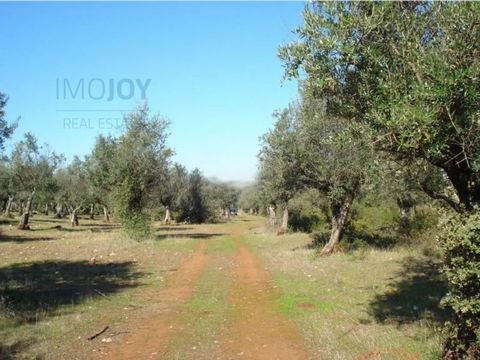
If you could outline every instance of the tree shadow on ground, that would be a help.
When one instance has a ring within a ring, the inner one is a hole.
[[[377,249],[389,249],[398,244],[398,237],[393,234],[385,234],[381,232],[370,233],[365,231],[350,228],[345,231],[339,244],[343,251],[352,251],[364,247],[369,247]],[[319,249],[323,248],[329,240],[330,234],[330,230],[326,229],[310,234],[312,241],[307,244],[293,248],[293,251],[304,249],[304,250]]]
[[[160,226],[155,230],[162,231],[187,231],[194,230],[194,228],[192,227],[182,227],[182,225],[179,225],[175,226]]]
[[[20,243],[38,241],[45,241],[58,240],[57,238],[45,236],[35,237],[30,237],[14,235],[10,235],[0,234],[0,243],[5,242],[11,242]]]
[[[1,217],[0,220],[0,225],[9,225],[18,224],[18,219],[11,217],[13,218],[5,217]]]
[[[36,216],[32,216],[29,220],[33,223],[37,222],[44,223],[67,223],[69,219],[65,218],[56,218],[52,217],[47,219],[43,218],[37,218]],[[18,222],[18,221],[19,220],[15,221]]]
[[[369,231],[353,228],[355,227],[348,227],[345,232],[343,241],[347,248],[355,249],[362,246],[366,246],[378,249],[388,249],[392,248],[400,242],[398,236],[393,229],[388,228]]]
[[[77,305],[90,298],[104,297],[139,285],[139,280],[144,274],[135,270],[135,264],[131,262],[126,262],[102,264],[91,264],[87,261],[46,261],[40,262],[20,263],[0,268],[0,307],[7,317],[18,323],[32,323],[59,314],[59,310],[66,311],[67,307],[61,308],[66,304],[71,311],[73,305]]]
[[[401,325],[424,320],[442,323],[449,318],[450,311],[439,307],[440,301],[447,291],[447,286],[446,281],[439,271],[439,263],[425,258],[421,259],[410,257],[402,260],[402,268],[395,276],[390,279],[390,289],[384,293],[376,295],[372,302],[369,305],[369,312],[377,322]]]
[[[121,225],[119,224],[106,223],[102,223],[83,221],[85,222],[81,222],[79,226],[87,227],[110,228],[121,228]]]
[[[329,240],[330,232],[329,230],[326,230],[322,231],[318,231],[309,235],[311,239],[311,241],[306,244],[301,245],[293,248],[292,251],[303,250],[314,250],[323,248],[328,241]]]
[[[201,239],[208,239],[221,236],[228,235],[224,233],[168,233],[166,234],[160,234],[156,235],[157,240],[164,240],[170,238]]]
[[[17,359],[19,355],[23,352],[31,345],[29,342],[25,341],[18,341],[11,344],[7,345],[0,342],[0,359],[5,360],[10,360]]]
[[[114,225],[107,225],[99,226],[88,224],[80,224],[79,226],[75,227],[64,225],[65,226],[58,225],[49,227],[35,228],[30,229],[31,232],[40,231],[57,230],[63,232],[80,232],[84,231],[97,232],[111,232],[109,231],[120,229],[120,226]]]

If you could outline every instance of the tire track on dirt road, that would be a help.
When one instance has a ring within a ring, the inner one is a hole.
[[[234,277],[234,289],[230,298],[231,303],[234,309],[234,318],[227,336],[224,342],[224,359],[273,360],[303,360],[308,358],[303,348],[303,342],[294,325],[273,309],[272,302],[275,298],[275,292],[270,283],[270,278],[256,257],[243,242],[241,238],[243,231],[238,229],[234,232],[239,250],[236,255],[236,267]]]
[[[206,252],[207,242],[201,241],[193,255],[183,263],[179,267],[171,279],[168,287],[160,290],[152,295],[152,301],[156,308],[154,314],[150,309],[140,316],[127,322],[125,331],[129,333],[121,339],[105,345],[97,358],[125,360],[163,359],[166,355],[169,345],[173,339],[181,334],[182,328],[177,324],[177,320],[182,310],[181,305],[186,303],[193,295],[195,288],[195,284],[206,268],[210,260],[209,256]]]

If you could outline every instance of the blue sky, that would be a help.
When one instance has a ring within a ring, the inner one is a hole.
[[[6,114],[10,120],[21,116],[20,125],[10,145],[28,130],[71,160],[74,155],[86,155],[90,150],[98,133],[119,135],[113,125],[120,122],[122,111],[132,109],[142,102],[140,89],[134,82],[151,80],[145,92],[151,109],[171,120],[169,144],[177,152],[174,159],[192,169],[197,166],[207,176],[225,180],[246,181],[254,179],[260,137],[272,124],[272,110],[284,107],[296,96],[297,82],[282,83],[283,69],[277,55],[278,46],[294,40],[292,30],[301,23],[302,2],[150,2],[143,3],[0,3],[0,22],[2,26],[2,44],[0,48],[0,90],[10,96]],[[74,91],[83,78],[84,97],[77,93],[74,99],[68,91],[64,97],[65,79]],[[108,100],[110,79],[114,85],[114,99]],[[116,91],[119,83],[122,97]]]

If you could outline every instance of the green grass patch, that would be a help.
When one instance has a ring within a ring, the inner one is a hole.
[[[231,281],[229,272],[224,269],[228,266],[229,257],[220,252],[231,248],[226,243],[225,239],[216,239],[220,245],[214,247],[214,252],[218,252],[206,271],[196,284],[196,291],[194,296],[186,305],[186,309],[185,314],[181,317],[179,326],[181,326],[184,330],[181,337],[174,340],[170,346],[170,350],[166,356],[165,360],[207,360],[219,358],[221,355],[219,347],[225,324],[225,320],[231,317],[228,297]]]
[[[444,310],[437,306],[446,291],[436,260],[421,255],[418,249],[400,248],[385,250],[368,249],[360,259],[350,254],[338,253],[328,257],[314,257],[315,249],[305,246],[310,241],[305,234],[292,234],[281,236],[263,234],[252,235],[246,241],[260,258],[273,278],[273,285],[279,290],[280,296],[274,301],[279,310],[296,323],[314,359],[359,359],[376,352],[386,359],[410,358],[433,359],[440,348],[440,329],[445,317]]]
[[[327,313],[333,311],[334,307],[332,303],[313,298],[307,294],[286,294],[282,295],[278,302],[279,302],[280,310],[283,313],[294,315],[296,316],[315,311],[316,312]]]
[[[318,293],[318,286],[308,278],[293,277],[285,275],[281,275],[274,278],[274,284],[279,288],[282,293],[276,304],[281,312],[290,316],[299,316],[312,315],[312,313],[330,313],[334,311],[335,307],[334,303],[326,300]]]
[[[225,236],[225,237],[214,238],[214,239],[209,240],[208,251],[208,253],[216,254],[215,253],[231,254],[235,253],[235,252],[237,248],[236,244],[233,238]]]

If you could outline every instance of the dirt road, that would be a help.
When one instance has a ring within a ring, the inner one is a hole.
[[[219,343],[215,358],[220,360],[235,359],[301,360],[307,358],[302,345],[302,341],[293,324],[274,309],[274,298],[279,295],[271,286],[268,275],[257,258],[245,244],[243,240],[247,233],[247,224],[226,224],[222,229],[225,234],[235,240],[235,251],[232,255],[233,265],[230,276],[229,293],[227,299],[230,317],[225,322],[225,328],[222,332],[223,339]],[[208,242],[218,241],[212,238],[207,240],[190,240],[199,242],[194,254],[181,265],[170,281],[168,287],[152,295],[152,306],[130,319],[126,325],[126,335],[109,344],[104,344],[97,354],[98,359],[173,359],[172,348],[178,338],[183,336],[182,331],[186,312],[184,304],[195,295],[197,281],[212,260],[207,251]],[[202,358],[208,358],[208,354],[203,354]],[[177,356],[179,351],[175,349]]]

